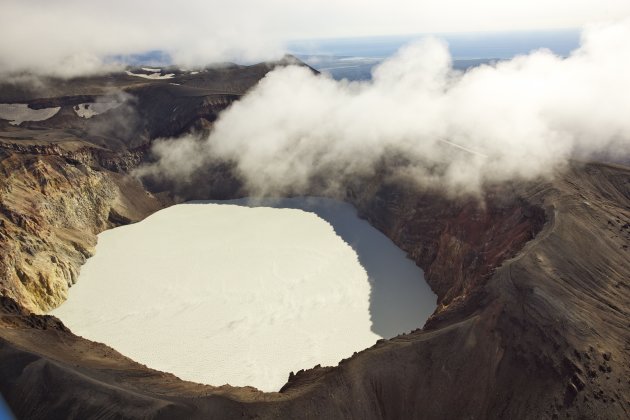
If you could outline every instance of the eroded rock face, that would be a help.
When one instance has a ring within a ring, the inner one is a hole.
[[[348,199],[358,205],[362,216],[385,233],[419,265],[423,268],[428,282],[438,296],[439,307],[429,325],[436,328],[440,319],[447,318],[487,281],[491,274],[504,261],[513,256],[542,229],[546,219],[544,210],[516,195],[508,188],[497,187],[478,196],[449,198],[438,192],[407,185],[402,182],[379,184],[374,188],[361,189],[371,193],[360,195],[350,191]]]
[[[12,298],[31,311],[44,312],[58,305],[65,300],[68,288],[76,282],[81,265],[93,254],[97,233],[118,224],[138,220],[161,207],[159,201],[143,190],[139,183],[128,176],[91,166],[53,149],[48,149],[46,154],[36,154],[0,149],[0,250],[0,294]]]

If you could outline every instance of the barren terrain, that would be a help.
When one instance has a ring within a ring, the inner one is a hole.
[[[480,197],[450,198],[412,183],[380,175],[356,180],[339,198],[356,206],[360,216],[386,235],[425,271],[426,280],[438,297],[438,308],[426,323],[410,333],[382,341],[341,362],[338,367],[319,367],[294,373],[280,392],[264,393],[249,387],[214,387],[195,384],[143,366],[104,345],[77,337],[56,318],[39,314],[61,304],[85,259],[92,254],[97,234],[109,228],[138,221],[179,199],[239,198],[246,193],[227,165],[218,165],[183,188],[155,181],[143,185],[127,172],[149,158],[148,145],[156,137],[177,135],[190,129],[207,130],[220,112],[272,67],[265,65],[248,68],[231,68],[210,79],[181,74],[167,80],[151,80],[125,75],[112,76],[107,84],[88,79],[52,86],[42,93],[0,86],[0,103],[29,103],[35,106],[62,106],[50,120],[26,122],[16,126],[0,121],[0,364],[0,391],[19,418],[206,418],[210,417],[281,418],[627,418],[630,414],[630,363],[628,318],[630,289],[630,169],[624,166],[592,162],[575,162],[553,179],[486,186]],[[105,84],[132,96],[126,110],[137,116],[130,121],[114,114],[120,107],[88,119],[80,118],[71,107],[105,94]],[[124,120],[125,132],[102,131],[97,122],[107,118]]]

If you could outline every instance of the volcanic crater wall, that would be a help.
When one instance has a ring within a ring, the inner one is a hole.
[[[3,381],[1,390],[19,415],[48,419],[48,415],[32,408],[56,406],[60,413],[70,412],[80,400],[77,417],[106,412],[108,416],[136,417],[140,415],[172,417],[217,415],[234,416],[333,418],[432,418],[483,417],[505,415],[522,418],[555,416],[563,412],[587,416],[604,409],[622,415],[628,404],[621,379],[628,369],[623,350],[623,294],[599,296],[612,278],[625,294],[623,275],[630,271],[626,264],[616,264],[618,272],[607,271],[608,279],[592,273],[589,291],[583,287],[584,270],[605,269],[604,253],[613,249],[617,259],[625,255],[623,221],[628,219],[628,210],[617,204],[628,197],[627,169],[593,165],[576,168],[558,181],[489,190],[483,198],[450,199],[410,184],[369,180],[358,190],[349,189],[345,198],[359,208],[360,215],[384,232],[426,271],[426,279],[437,293],[440,306],[425,328],[375,345],[332,368],[317,368],[292,374],[280,394],[262,394],[246,388],[210,387],[187,383],[136,364],[103,345],[75,337],[58,322],[27,313],[19,306],[38,305],[40,301],[5,287],[19,304],[4,300],[1,354]],[[11,212],[25,216],[35,214],[31,223],[56,225],[66,219],[93,240],[96,231],[115,225],[114,220],[134,221],[160,207],[161,203],[127,177],[104,170],[82,169],[58,156],[8,155],[5,165],[18,160],[32,189],[42,166],[61,177],[57,180],[53,175],[38,200],[55,200],[52,184],[66,196],[94,197],[104,188],[103,201],[84,201],[101,209],[89,222],[80,217],[82,206],[64,206],[49,214],[33,203]],[[2,232],[16,232],[59,256],[59,249],[69,249],[67,259],[80,265],[85,257],[64,238],[37,237],[41,231],[5,214]],[[571,244],[573,231],[596,236],[602,226],[612,234],[599,240],[609,248],[597,253]],[[559,294],[588,293],[595,301],[589,308],[602,322],[599,332],[582,312],[582,302]],[[588,264],[561,263],[574,255],[591,260]],[[61,392],[50,394],[35,384],[52,383]],[[26,261],[28,253],[16,248],[11,254]],[[40,270],[50,272],[55,266],[51,258]],[[19,183],[7,190],[12,194],[24,187]],[[46,286],[35,284],[41,294],[47,294]],[[613,309],[612,315],[603,310],[603,304]],[[102,400],[91,400],[89,395],[101,395]]]
[[[182,186],[159,179],[142,184],[127,173],[148,158],[150,136],[176,134],[191,127],[207,130],[216,113],[243,92],[219,89],[204,93],[181,86],[142,87],[133,83],[135,95],[161,99],[140,127],[141,137],[111,139],[116,148],[103,148],[106,137],[92,138],[79,132],[84,121],[73,120],[71,129],[64,128],[69,118],[78,119],[71,110],[48,121],[30,123],[26,138],[18,128],[0,124],[12,137],[0,143],[0,390],[19,418],[233,418],[547,418],[625,418],[630,416],[630,373],[628,320],[630,296],[630,170],[622,166],[574,163],[553,179],[488,186],[478,197],[450,197],[406,181],[383,176],[357,180],[336,197],[354,204],[360,215],[385,234],[425,270],[425,278],[438,296],[438,308],[424,327],[390,340],[384,340],[333,367],[320,367],[293,373],[280,393],[262,393],[250,388],[214,387],[189,383],[142,366],[104,345],[76,337],[55,318],[38,314],[61,303],[85,259],[91,255],[99,231],[139,220],[179,199],[237,198],[247,193],[229,163],[219,162]],[[272,67],[244,69],[244,86],[251,86]],[[86,81],[64,97],[94,95],[92,81]],[[208,81],[216,76],[189,77],[192,88],[209,90]],[[175,119],[161,118],[188,100],[196,105],[180,107]],[[131,88],[124,75],[116,82]]]

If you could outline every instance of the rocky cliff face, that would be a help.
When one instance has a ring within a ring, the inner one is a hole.
[[[69,287],[76,282],[81,265],[93,254],[97,233],[120,224],[137,221],[160,208],[162,203],[144,190],[139,182],[126,175],[116,173],[91,164],[98,158],[85,151],[78,153],[65,153],[59,148],[50,147],[39,150],[22,150],[0,149],[0,248],[2,252],[0,259],[0,294],[10,297],[31,311],[42,312],[55,307],[65,300]]]
[[[461,305],[469,300],[471,293],[476,293],[501,263],[514,255],[542,229],[546,219],[544,210],[518,196],[508,187],[493,187],[480,196],[449,198],[437,191],[426,191],[399,181],[375,184],[370,188],[362,188],[362,195],[350,191],[346,200],[353,202],[363,217],[387,235],[419,265],[425,270],[426,279],[438,297],[438,309],[428,325],[436,327],[439,320],[459,311]]]

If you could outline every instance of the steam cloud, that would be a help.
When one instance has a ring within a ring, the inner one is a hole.
[[[192,136],[158,141],[152,149],[158,161],[139,170],[141,176],[155,176],[184,181],[206,165],[218,159],[234,162],[249,191],[258,194],[297,192],[306,188],[316,179],[333,188],[353,177],[373,173],[383,160],[394,159],[402,165],[401,171],[419,181],[449,188],[453,191],[477,191],[485,182],[550,176],[572,157],[586,157],[610,151],[617,157],[630,155],[630,20],[619,23],[589,27],[583,32],[581,46],[565,59],[543,49],[506,61],[474,68],[464,73],[453,70],[447,45],[437,39],[429,38],[401,49],[395,56],[376,68],[371,82],[338,82],[303,67],[291,66],[272,71],[244,98],[222,113],[209,138],[199,138]]]

